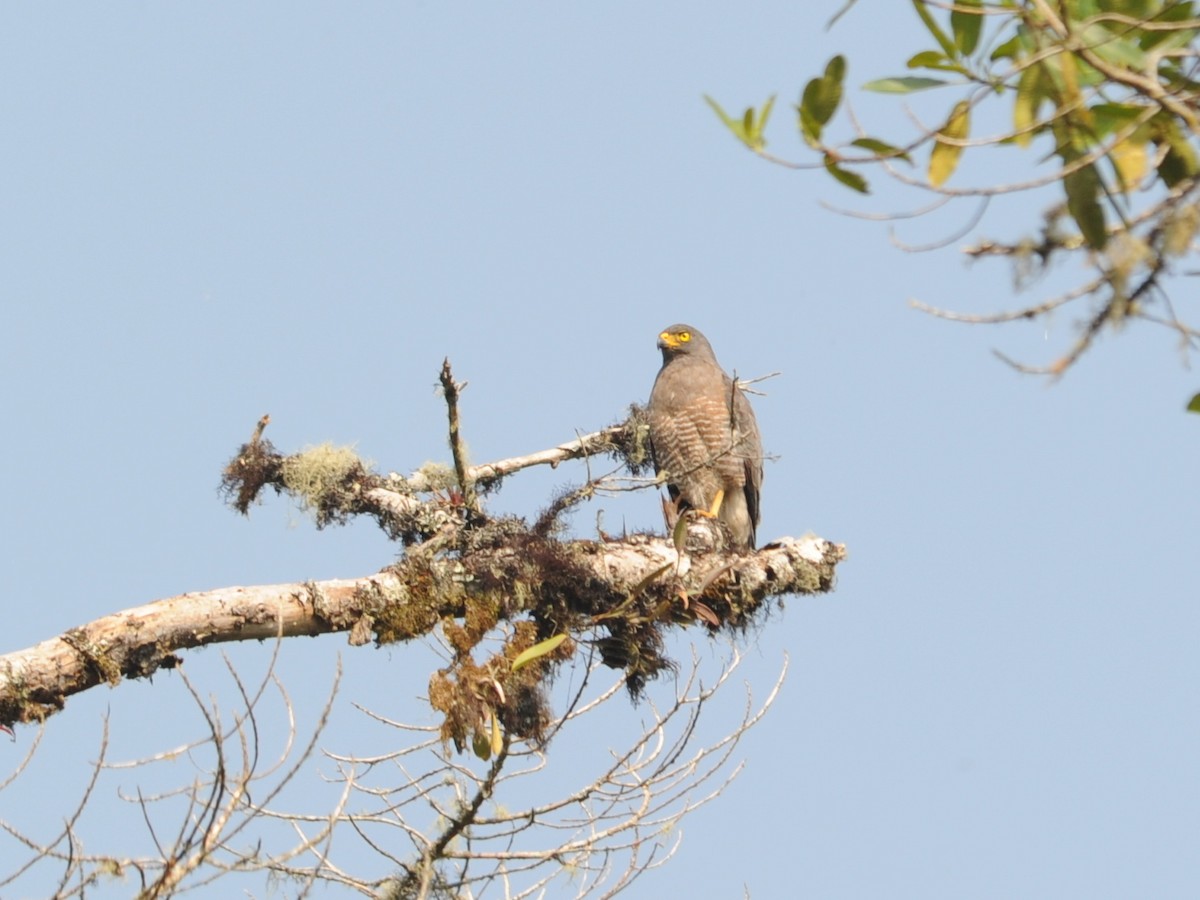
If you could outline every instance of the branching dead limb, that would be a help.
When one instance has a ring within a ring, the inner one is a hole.
[[[472,467],[461,437],[459,391],[447,361],[441,369],[454,467],[427,466],[407,478],[379,475],[350,449],[321,446],[284,456],[264,437],[265,415],[223,473],[223,487],[231,505],[245,514],[267,488],[290,495],[324,527],[366,514],[407,548],[397,563],[364,578],[221,589],[167,598],[95,620],[28,649],[0,656],[0,724],[42,721],[83,690],[182,666],[182,650],[231,641],[272,639],[277,653],[287,637],[345,632],[352,647],[434,638],[447,647],[447,661],[429,679],[428,699],[443,721],[396,757],[433,752],[439,765],[395,785],[363,787],[378,761],[336,757],[343,789],[331,808],[317,815],[281,812],[272,805],[313,755],[331,709],[332,694],[308,744],[297,744],[290,699],[272,673],[253,691],[228,667],[240,703],[229,716],[182,677],[206,725],[203,740],[136,762],[135,767],[181,758],[211,760],[192,784],[159,794],[127,796],[141,813],[154,849],[148,856],[112,857],[89,851],[76,833],[76,823],[107,763],[98,763],[79,807],[56,838],[41,844],[2,820],[0,832],[18,840],[30,858],[5,883],[12,884],[42,862],[62,867],[56,897],[81,896],[101,878],[133,873],[145,899],[164,898],[235,872],[255,871],[288,878],[302,897],[325,882],[351,887],[367,895],[410,898],[472,894],[492,885],[509,897],[535,897],[570,866],[576,895],[616,891],[672,856],[679,836],[664,840],[664,828],[721,793],[736,771],[726,769],[734,745],[761,714],[748,706],[741,724],[714,743],[691,752],[700,710],[717,688],[697,689],[696,668],[673,702],[596,778],[566,798],[508,812],[495,796],[510,782],[542,770],[547,740],[567,723],[592,712],[624,688],[639,697],[650,680],[679,670],[666,651],[668,630],[692,626],[740,634],[786,595],[829,592],[845,548],[816,537],[783,538],[751,553],[731,553],[721,525],[705,518],[682,523],[670,538],[639,534],[616,539],[565,540],[560,517],[595,493],[655,486],[641,474],[651,465],[644,415],[635,405],[626,421],[544,451]],[[589,461],[587,482],[562,492],[532,527],[517,517],[490,517],[481,496],[521,468],[579,458]],[[395,877],[372,881],[338,868],[331,856],[335,829],[351,829],[394,866]],[[261,763],[259,708],[270,685],[276,688],[289,717],[285,746],[273,762]],[[586,673],[565,712],[555,718],[548,697],[555,673],[571,661]],[[237,840],[254,823],[286,823],[295,840],[280,849]],[[584,689],[600,664],[622,675],[600,698],[585,699]],[[491,760],[484,777],[453,757],[451,747]],[[436,815],[433,826],[417,826],[404,808],[420,802]],[[592,478],[591,457],[602,454],[616,459],[617,470]],[[413,853],[397,853],[380,826],[409,837]],[[348,807],[366,797],[382,802],[362,813]]]
[[[285,457],[263,436],[267,415],[224,471],[223,487],[232,506],[245,513],[267,487],[293,495],[323,525],[367,514],[410,548],[400,561],[378,574],[352,579],[223,589],[179,595],[101,618],[23,651],[0,656],[0,724],[39,721],[64,707],[67,697],[102,683],[114,684],[180,665],[179,651],[215,643],[347,632],[352,645],[397,643],[428,636],[440,627],[456,654],[452,667],[431,685],[431,703],[445,714],[443,737],[465,746],[486,722],[503,723],[505,735],[541,739],[546,718],[542,681],[584,641],[594,644],[605,664],[623,670],[632,693],[675,664],[664,654],[663,631],[700,622],[712,628],[744,629],[774,597],[830,591],[844,548],[817,538],[783,539],[746,556],[725,551],[719,525],[700,520],[670,540],[637,534],[622,540],[558,540],[551,519],[606,485],[604,478],[563,494],[533,528],[515,517],[488,518],[473,489],[526,467],[603,453],[617,457],[634,476],[650,464],[644,414],[636,405],[625,422],[551,449],[469,468],[460,435],[457,384],[447,359],[441,371],[455,472],[448,480],[428,465],[409,479],[380,476],[348,448],[316,447]],[[501,651],[480,662],[472,650],[501,622],[513,626]],[[518,674],[512,661],[535,644],[559,636],[570,639]]]
[[[427,741],[428,729],[371,717],[405,735],[396,752],[376,757],[332,756],[360,804],[342,819],[366,845],[395,866],[396,875],[378,881],[355,875],[328,855],[311,862],[273,857],[269,872],[294,880],[315,879],[381,897],[498,896],[521,898],[544,897],[551,883],[575,897],[612,896],[648,871],[669,860],[680,843],[679,820],[720,796],[741,771],[734,754],[744,734],[761,720],[778,695],[787,664],[761,703],[747,695],[733,726],[714,737],[701,735],[700,725],[714,713],[711,705],[720,691],[726,690],[741,658],[734,652],[712,683],[702,686],[696,658],[660,707],[651,704],[640,731],[597,767],[581,765],[572,777],[576,787],[543,800],[528,800],[549,762],[545,751],[526,743],[515,743],[480,772],[458,760],[443,744]],[[620,681],[583,701],[600,667],[589,665],[568,711],[551,726],[556,730],[595,716],[620,693]],[[263,809],[262,814],[304,830],[323,821],[321,816]],[[425,755],[432,750],[434,765],[424,765]]]
[[[7,894],[31,896],[28,884],[40,872],[57,873],[57,888],[35,894],[57,898],[85,897],[119,879],[128,879],[140,900],[174,896],[181,890],[205,885],[232,870],[245,869],[246,855],[232,846],[245,829],[260,819],[258,807],[250,802],[252,794],[259,803],[277,803],[280,793],[304,770],[327,723],[340,678],[340,669],[335,673],[330,693],[307,742],[298,743],[291,703],[274,673],[279,643],[258,688],[251,690],[226,659],[226,669],[242,705],[230,704],[230,712],[223,714],[215,699],[205,699],[183,674],[183,683],[203,723],[203,738],[131,762],[115,763],[108,760],[108,724],[105,720],[98,757],[79,801],[62,831],[47,841],[34,840],[18,825],[21,809],[8,804],[0,825],[0,837],[6,839],[0,857],[0,888]],[[103,818],[106,827],[81,835],[81,819],[96,795],[98,783],[108,784],[115,772],[124,778],[158,767],[195,766],[184,785],[148,795],[138,786],[129,795],[117,787],[118,797],[134,808],[150,839],[151,851],[139,854],[111,850],[117,832],[109,823],[123,819],[110,809]],[[270,695],[279,698],[288,727],[280,731],[273,716],[272,737],[282,743],[273,759],[272,746],[263,746],[266,730],[258,724]],[[323,832],[311,838],[318,853]],[[344,805],[335,805],[331,815],[344,813]]]

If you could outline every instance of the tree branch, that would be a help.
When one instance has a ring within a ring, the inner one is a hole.
[[[102,683],[114,684],[182,664],[178,651],[222,642],[349,632],[351,644],[400,642],[427,635],[446,618],[461,618],[479,606],[494,606],[497,619],[540,618],[551,628],[602,629],[610,654],[605,662],[622,668],[620,654],[648,623],[688,625],[697,621],[678,601],[680,591],[696,590],[714,569],[729,568],[697,595],[730,626],[741,626],[769,599],[792,593],[808,594],[829,591],[845,548],[816,537],[784,538],[748,556],[720,552],[694,558],[679,552],[670,540],[636,535],[624,542],[558,541],[524,535],[519,540],[459,557],[412,555],[388,570],[361,578],[218,589],[175,596],[106,616],[29,648],[0,656],[0,723],[35,722],[62,709],[68,697]]]
[[[449,426],[449,439],[455,471],[465,507],[471,511],[478,511],[479,505],[474,482],[468,471],[466,449],[460,433],[460,421],[458,409],[458,400],[461,388],[466,387],[454,381],[449,359],[445,358],[440,375],[440,380],[447,406]]]

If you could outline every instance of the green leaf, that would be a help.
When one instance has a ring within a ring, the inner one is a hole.
[[[1172,92],[1177,94],[1187,92],[1194,92],[1200,90],[1200,83],[1188,77],[1174,60],[1167,60],[1160,69],[1159,75],[1165,87]],[[1189,69],[1187,74],[1191,74]]]
[[[951,28],[956,46],[963,56],[970,56],[977,47],[983,23],[983,16],[981,8],[981,0],[955,0],[954,7],[951,12],[950,19]],[[969,11],[970,9],[981,10],[978,12]]]
[[[868,137],[854,140],[851,145],[865,149],[881,157],[898,158],[911,163],[911,159],[908,153],[902,149],[878,139]]]
[[[826,154],[824,161],[825,168],[837,181],[857,192],[865,194],[869,193],[869,187],[865,178],[856,172],[850,171],[839,166],[831,155]]]
[[[953,72],[965,76],[969,74],[961,65],[951,60],[939,51],[931,50],[918,52],[906,62],[907,68],[914,69],[924,68],[938,71]]]
[[[1152,135],[1152,127],[1143,124],[1133,130],[1132,134],[1110,149],[1109,158],[1123,192],[1127,192],[1137,187],[1146,175],[1149,161],[1148,144]],[[1130,104],[1098,103],[1088,110],[1091,120],[1091,129],[1098,139],[1105,139],[1117,132],[1126,130],[1147,112],[1147,108]]]
[[[503,734],[498,719],[493,710],[491,716],[491,734],[490,747],[491,755],[498,755],[503,749],[504,743]]]
[[[750,130],[750,134],[755,150],[765,147],[766,142],[763,134],[772,111],[776,96],[772,95],[764,104],[756,119],[752,108],[746,111],[751,117],[752,126]]]
[[[1159,176],[1167,187],[1173,187],[1190,177],[1194,172],[1194,156],[1190,162],[1187,157],[1177,152],[1175,148],[1171,147],[1158,163],[1157,170]]]
[[[1200,393],[1193,396],[1186,407],[1186,411],[1196,413],[1200,413]]]
[[[1149,158],[1147,150],[1148,138],[1135,132],[1132,136],[1118,143],[1110,149],[1108,156],[1115,172],[1122,191],[1126,193],[1138,187],[1147,172]]]
[[[704,100],[717,115],[726,127],[745,143],[746,138],[741,122],[730,117],[717,102],[708,95],[704,95]]]
[[[1188,21],[1196,18],[1196,14],[1194,10],[1194,3],[1190,1],[1171,4],[1157,14],[1156,19],[1162,22],[1175,22]],[[1138,18],[1144,18],[1144,16],[1138,16]]]
[[[824,124],[828,119],[822,119],[818,112],[821,105],[821,94],[825,84],[824,79],[820,77],[810,80],[805,86],[800,103],[797,108],[802,136],[810,145],[815,146],[819,143]]]
[[[1181,29],[1174,31],[1151,32],[1143,39],[1142,46],[1146,49],[1152,50],[1159,54],[1170,51],[1180,49],[1187,46],[1193,42],[1197,33],[1196,29]]]
[[[803,104],[796,106],[798,117],[798,121],[801,134],[806,143],[813,147],[819,146],[823,127],[810,113]]]
[[[1080,39],[1085,46],[1106,62],[1122,66],[1141,72],[1147,67],[1147,54],[1133,41],[1117,36],[1102,24],[1094,23],[1083,29]]]
[[[1167,187],[1173,187],[1198,173],[1198,165],[1195,151],[1187,137],[1181,132],[1178,120],[1168,113],[1160,112],[1151,120],[1148,129],[1150,136],[1161,152],[1165,148],[1157,165],[1158,175]]]
[[[482,760],[487,761],[491,755],[491,749],[489,737],[478,730],[473,736],[472,741],[472,749],[476,756]]]
[[[1175,120],[1171,119],[1164,130],[1164,138],[1168,149],[1158,167],[1159,174],[1168,187],[1172,187],[1180,182],[1197,174],[1198,167],[1195,149],[1180,130]]]
[[[1034,137],[1034,131],[1030,130],[1037,120],[1037,110],[1044,96],[1041,64],[1033,64],[1023,71],[1017,85],[1013,109],[1013,125],[1014,129],[1013,140],[1018,146],[1027,147]]]
[[[956,169],[964,147],[941,140],[943,137],[961,141],[968,137],[970,124],[970,104],[966,101],[960,101],[955,106],[945,124],[937,133],[929,164],[928,177],[930,184],[937,187],[945,183]]]
[[[1197,17],[1192,2],[1170,3],[1154,14],[1155,22],[1159,24],[1171,23],[1178,24],[1177,28],[1146,32],[1141,35],[1140,46],[1146,50],[1151,50],[1158,54],[1187,46],[1195,40],[1197,33],[1195,28],[1184,27],[1184,23],[1194,25]],[[1194,53],[1189,53],[1183,58],[1187,59],[1194,57]]]
[[[927,8],[924,0],[912,0],[915,10],[928,30],[948,57],[954,57],[957,53],[957,47],[947,34],[940,28]]]
[[[514,672],[531,662],[552,652],[560,646],[566,639],[567,635],[563,633],[552,636],[535,644],[520,653],[513,661],[511,667]]]
[[[708,95],[704,95],[704,99],[730,131],[749,148],[757,152],[764,148],[763,130],[773,107],[774,97],[769,98],[764,105],[761,113],[757,114],[753,107],[747,108],[740,119],[735,119],[727,114],[719,104]]]
[[[686,545],[688,527],[687,516],[680,513],[672,532],[672,539],[674,547],[678,553],[682,553]]]
[[[843,83],[846,69],[844,57],[839,55],[832,58],[826,65],[823,75],[810,80],[805,86],[798,109],[801,132],[807,142],[814,146],[818,143],[824,126],[833,116],[843,97]]]
[[[1134,136],[1121,142],[1112,148],[1109,154],[1111,162],[1120,182],[1122,191],[1126,193],[1138,187],[1146,173],[1148,165],[1147,141]]]
[[[847,67],[845,57],[839,54],[831,58],[827,63],[824,72],[824,78],[840,86],[844,79]]]
[[[1067,198],[1068,210],[1089,246],[1097,250],[1103,249],[1108,239],[1103,208],[1098,200],[1101,190],[1101,180],[1093,164],[1089,164],[1063,177],[1063,183]]]
[[[1024,41],[1022,36],[1019,32],[996,47],[992,52],[990,56],[990,61],[997,61],[1001,59],[1013,59],[1017,57],[1019,53],[1023,48]]]
[[[1101,103],[1090,106],[1093,128],[1097,136],[1104,137],[1125,127],[1147,111],[1145,107],[1129,104]]]
[[[1143,19],[1148,17],[1153,10],[1153,6],[1158,5],[1157,0],[1107,0],[1104,6],[1106,12],[1113,12],[1134,18]]]
[[[943,68],[950,65],[950,61],[943,52],[932,50],[926,50],[918,53],[911,57],[906,64],[908,68],[912,69],[919,68]]]
[[[919,76],[905,76],[879,79],[864,84],[862,89],[880,93],[893,93],[902,94],[941,86],[951,83],[945,80]]]
[[[614,607],[592,617],[595,623],[606,619],[619,617],[636,602],[648,586],[668,570],[676,565],[672,562],[667,562],[651,572],[636,585],[629,593],[627,597]]]

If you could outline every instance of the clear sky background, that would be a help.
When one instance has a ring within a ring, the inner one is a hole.
[[[644,402],[659,364],[657,331],[681,319],[705,331],[725,366],[747,376],[782,371],[755,405],[769,452],[760,539],[814,532],[849,547],[834,594],[794,599],[747,643],[742,677],[761,698],[787,654],[792,667],[780,701],[738,751],[746,770],[723,799],[686,820],[679,857],[637,885],[635,896],[863,898],[1184,897],[1200,896],[1200,751],[1195,462],[1200,418],[1182,412],[1197,384],[1170,334],[1144,325],[1105,339],[1057,386],[1013,373],[990,350],[1045,363],[1073,339],[1083,309],[1002,330],[947,324],[909,310],[908,298],[983,313],[1012,303],[1010,272],[999,262],[967,266],[955,251],[909,256],[889,244],[887,227],[836,215],[818,202],[875,210],[901,207],[887,190],[861,203],[820,172],[792,173],[754,159],[724,131],[700,98],[710,92],[733,110],[781,94],[771,147],[800,155],[788,105],[834,51],[851,51],[850,84],[897,72],[922,43],[910,5],[863,0],[830,34],[823,27],[841,1],[804,4],[138,4],[6,7],[1,30],[0,381],[6,502],[0,587],[7,609],[4,650],[19,649],[110,612],[194,589],[365,575],[389,563],[396,551],[366,523],[318,533],[301,513],[275,497],[242,520],[219,502],[218,472],[266,411],[277,447],[350,442],[386,471],[446,458],[443,405],[432,389],[444,355],[467,381],[463,426],[477,462],[537,450],[618,420],[630,402]],[[87,692],[50,722],[35,768],[0,796],[0,816],[45,838],[73,808],[109,715],[113,758],[139,758],[200,732],[180,677],[165,672],[146,682]],[[337,636],[287,643],[279,672],[310,720],[340,656],[346,675],[327,746],[342,752],[381,740],[350,704],[433,721],[421,703],[431,660],[410,648],[353,649]],[[138,782],[129,772],[106,782],[81,830],[89,849],[136,850],[141,818],[115,797]],[[600,500],[574,517],[576,529],[661,526],[658,499],[645,492]],[[490,508],[530,516],[584,470],[568,467],[510,478]],[[998,204],[976,234],[1013,238],[1037,219],[1045,197]],[[229,692],[220,650],[185,653],[187,671],[204,692]],[[972,208],[898,228],[917,243],[952,233]],[[239,672],[261,672],[269,645],[229,650]],[[1172,289],[1181,314],[1195,322],[1190,281]],[[0,754],[18,761],[35,731],[24,727]],[[964,185],[1006,172],[996,161],[959,175]],[[1077,274],[1069,269],[1038,286],[1034,300]],[[34,879],[18,895],[43,896],[53,882]],[[904,119],[860,97],[857,111]],[[725,652],[696,631],[703,657]],[[162,783],[191,780],[184,761]],[[229,896],[219,882],[198,895]]]

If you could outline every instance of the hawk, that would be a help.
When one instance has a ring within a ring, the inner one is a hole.
[[[650,436],[656,472],[663,473],[677,513],[690,509],[714,515],[727,525],[736,548],[753,550],[760,516],[760,491],[763,474],[761,439],[754,413],[745,395],[720,366],[707,339],[693,327],[677,323],[660,332],[658,342],[664,361],[655,381],[648,404]]]

